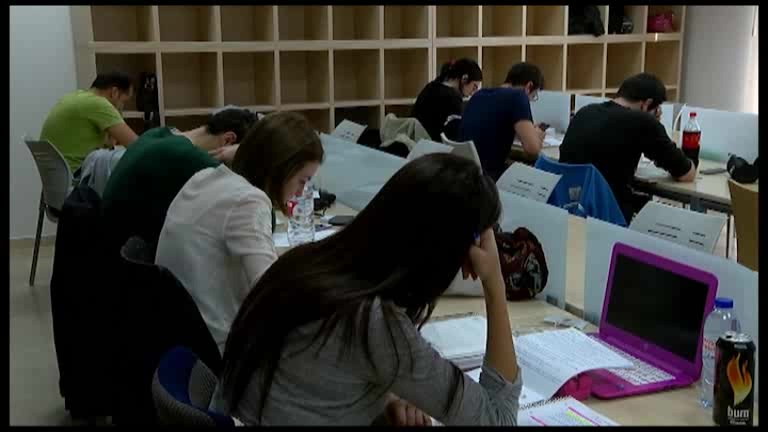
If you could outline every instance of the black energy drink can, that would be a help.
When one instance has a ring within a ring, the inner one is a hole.
[[[755,353],[756,347],[750,335],[727,330],[718,340],[716,344],[714,393],[713,398],[713,420],[718,426],[753,425],[754,405],[754,389]]]

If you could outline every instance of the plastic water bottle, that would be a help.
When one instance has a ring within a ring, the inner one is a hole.
[[[296,197],[288,204],[291,211],[288,227],[288,240],[290,245],[294,246],[314,241],[315,235],[315,229],[313,220],[314,206],[314,187],[308,182],[305,186],[301,195]]]
[[[703,363],[700,384],[700,404],[706,408],[712,408],[715,367],[715,359],[716,345],[717,341],[721,335],[730,330],[740,332],[740,324],[733,310],[733,300],[725,297],[719,297],[715,299],[715,308],[708,316],[705,322],[702,349],[702,359]]]

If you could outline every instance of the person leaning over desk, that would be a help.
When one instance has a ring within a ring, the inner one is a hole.
[[[540,68],[529,63],[518,63],[511,67],[503,84],[497,88],[480,89],[469,101],[462,117],[461,131],[462,141],[473,140],[484,172],[497,181],[506,168],[506,160],[516,136],[520,139],[524,151],[529,155],[536,157],[542,149],[545,132],[533,124],[530,102],[538,100],[538,92],[544,88],[544,78]]]
[[[678,181],[691,182],[695,180],[696,166],[672,141],[660,120],[662,103],[666,102],[666,90],[662,81],[655,76],[647,73],[641,73],[628,78],[620,86],[616,98],[602,103],[589,105],[580,109],[571,120],[561,145],[559,162],[571,164],[593,164],[608,182],[627,222],[649,201],[650,197],[634,193],[631,186],[641,155],[645,155],[659,167],[667,171]]]
[[[393,423],[419,425],[429,422],[427,414],[447,425],[515,425],[522,383],[516,360],[498,254],[492,227],[500,218],[501,206],[495,184],[473,161],[451,154],[429,154],[413,160],[398,171],[347,227],[326,239],[296,247],[282,255],[256,283],[239,310],[226,343],[223,371],[210,408],[238,418],[247,425],[372,425],[387,411]],[[488,326],[486,353],[479,384],[432,348],[419,331],[460,268],[465,277],[479,277],[484,287]],[[451,213],[451,219],[434,216]]]
[[[304,117],[295,113],[270,113],[254,125],[236,149],[230,170],[225,164],[201,170],[189,179],[171,203],[159,238],[155,262],[171,271],[191,295],[221,352],[238,309],[251,288],[268,267],[278,259],[272,237],[273,227],[273,206],[288,214],[287,204],[290,199],[302,193],[305,185],[316,172],[324,155],[320,139]]]

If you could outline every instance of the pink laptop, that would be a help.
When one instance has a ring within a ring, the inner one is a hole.
[[[718,283],[716,277],[710,273],[617,242],[613,249],[603,307],[598,333],[590,335],[633,363],[631,369],[604,369],[589,372],[592,379],[592,394],[597,398],[610,399],[660,391],[687,386],[699,379],[702,366],[701,354],[704,322],[713,305]]]

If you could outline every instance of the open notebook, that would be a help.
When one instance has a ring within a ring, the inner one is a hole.
[[[577,400],[569,396],[569,397],[555,399],[527,406],[521,407],[518,413],[518,426],[617,426],[619,424],[591,409]]]

